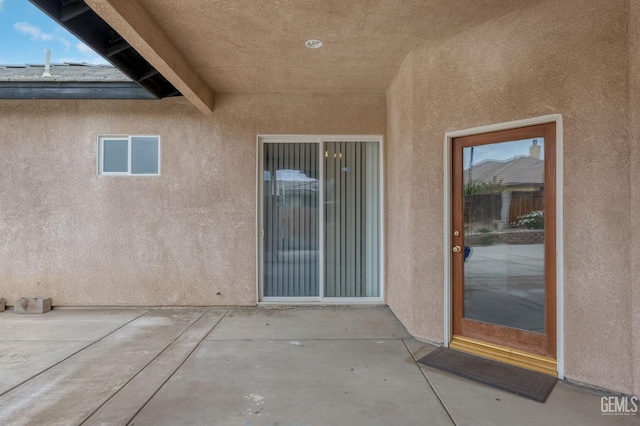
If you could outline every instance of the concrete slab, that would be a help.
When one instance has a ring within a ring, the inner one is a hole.
[[[349,425],[452,425],[450,419],[425,381],[402,341],[398,339],[380,340],[221,341],[205,340],[179,370],[130,423],[140,425],[207,424],[274,425],[340,424]]]
[[[136,414],[153,396],[156,392],[174,373],[178,369],[200,342],[220,320],[225,311],[210,311],[185,332],[155,359],[85,421],[82,425],[103,425],[107,424],[120,425],[128,424]]]
[[[198,342],[205,338],[219,323],[228,311],[225,309],[211,309],[195,323],[181,334],[178,338],[178,341],[191,340],[198,341]]]
[[[3,341],[0,353],[0,395],[27,380],[31,378],[87,346],[89,343],[81,341],[74,342],[30,341]]]
[[[150,400],[160,387],[169,379],[192,352],[198,343],[193,341],[175,341],[168,347],[155,359],[113,395],[101,405],[95,404],[95,410],[82,425],[124,425],[129,423],[140,409]]]
[[[94,341],[112,332],[123,325],[148,311],[144,309],[118,309],[108,310],[86,309],[54,309],[46,315],[40,316],[13,315],[8,310],[0,314],[0,335],[3,341]]]
[[[405,328],[396,318],[387,307],[352,308],[348,307],[302,307],[298,308],[252,308],[231,310],[211,334],[207,338],[207,340],[221,340],[292,339],[344,339],[401,338],[410,337]]]
[[[126,384],[152,361],[190,326],[208,312],[207,308],[197,310],[165,310],[153,311],[128,323],[108,336],[34,378],[0,397],[0,418],[11,419],[13,424],[76,424],[82,422]]]
[[[107,338],[109,340],[129,341],[152,340],[172,340],[177,338],[194,323],[201,317],[209,311],[206,307],[199,309],[177,309],[153,310],[129,323]]]
[[[170,342],[152,340],[140,342],[99,342],[89,347],[78,354],[55,366],[24,384],[0,397],[0,418],[5,419],[12,425],[58,425],[79,424],[88,417],[102,404],[158,355]]]
[[[411,338],[409,339],[405,339],[404,341],[406,345],[413,357],[417,360],[425,356],[429,353],[438,348],[439,346],[434,345],[419,341],[415,339]]]
[[[640,425],[640,416],[609,416],[601,414],[600,398],[605,394],[594,392],[563,382],[558,383],[544,404],[533,401],[438,370],[427,367],[421,367],[429,381],[453,418],[457,425],[505,425],[538,426],[542,424],[586,426],[594,425]],[[423,356],[436,347],[411,340],[408,346],[416,358]]]
[[[543,404],[462,379],[456,376],[425,367],[426,374],[458,425],[491,425],[514,424],[525,426],[537,426],[544,424],[585,426],[608,425],[640,425],[639,416],[602,416],[600,401],[601,395],[590,393],[563,382],[558,383],[544,405]]]
[[[0,422],[11,425],[34,424],[233,424],[247,425],[276,424],[394,424],[441,425],[453,424],[450,415],[461,425],[544,424],[639,424],[640,416],[601,416],[599,394],[560,382],[545,405],[434,370],[420,368],[413,359],[424,355],[436,347],[406,337],[406,332],[386,308],[297,308],[293,309],[248,309],[220,310],[194,309],[154,310],[136,319],[145,310],[55,310],[45,316],[16,316],[7,312],[0,313],[0,330],[14,340],[4,340],[0,356]]]

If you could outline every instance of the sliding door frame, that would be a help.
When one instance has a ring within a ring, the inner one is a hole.
[[[385,224],[384,197],[384,148],[382,135],[258,135],[256,139],[257,148],[256,153],[256,299],[258,305],[283,304],[385,304]],[[263,191],[264,143],[318,143],[318,179],[321,184],[321,190],[319,196],[319,229],[321,237],[319,241],[319,297],[264,297],[263,293],[264,289],[264,245],[261,237],[264,214]],[[379,151],[379,186],[378,190],[379,228],[379,262],[378,267],[380,297],[325,297],[325,269],[324,206],[325,202],[324,185],[324,168],[322,164],[326,142],[377,142]]]

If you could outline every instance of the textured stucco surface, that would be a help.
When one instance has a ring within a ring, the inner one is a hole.
[[[0,101],[0,168],[2,175],[0,182],[0,291],[9,303],[21,296],[51,296],[54,305],[249,305],[256,304],[255,243],[256,134],[383,134],[385,130],[385,100],[383,95],[219,95],[214,114],[206,117],[182,98],[154,101]],[[161,136],[161,177],[112,177],[96,175],[97,138],[98,134],[156,134]]]
[[[399,114],[388,113],[387,164],[400,163],[411,152],[411,166],[405,169],[387,168],[387,194],[407,190],[403,187],[410,181],[411,189],[403,203],[394,204],[389,200],[387,215],[389,225],[388,244],[397,248],[387,251],[387,269],[390,305],[412,334],[424,339],[442,342],[443,310],[443,234],[443,137],[445,132],[555,113],[562,113],[564,122],[564,148],[565,360],[566,376],[570,379],[624,392],[638,391],[631,372],[640,354],[632,348],[632,329],[638,330],[638,315],[632,316],[631,291],[631,258],[626,255],[631,246],[629,205],[630,187],[627,74],[628,66],[628,1],[585,1],[548,2],[477,27],[413,51],[388,92],[388,104]],[[403,293],[408,286],[413,290],[410,301],[396,296],[396,285]],[[399,223],[407,217],[405,206],[410,208],[410,223]],[[406,259],[410,259],[411,272],[404,271]],[[408,128],[411,136],[402,135]]]
[[[633,363],[634,391],[635,395],[640,395],[640,262],[640,2],[636,0],[630,0],[629,21],[629,108],[630,158],[630,177],[629,181],[631,186],[630,209],[631,218],[630,229],[632,246],[630,251],[631,267],[631,293],[630,302],[632,307],[631,326],[631,333],[635,359]]]
[[[506,14],[527,8],[544,0],[394,0],[282,0],[265,3],[247,0],[185,1],[178,3],[172,0],[89,0],[89,4],[108,22],[112,22],[110,4],[134,25],[137,34],[122,30],[116,19],[112,25],[139,50],[141,37],[154,49],[142,49],[141,53],[153,59],[157,52],[171,67],[178,69],[188,64],[214,92],[351,92],[384,93],[408,53],[426,41],[432,41]],[[163,32],[186,62],[180,62],[173,54],[165,55],[165,43],[158,43],[162,38]],[[325,45],[320,49],[308,49],[303,44],[310,39],[321,39]],[[152,26],[159,31],[149,31]]]
[[[409,253],[408,246],[411,242],[414,223],[413,219],[411,178],[414,173],[412,168],[413,148],[413,80],[412,53],[403,64],[387,93],[387,138],[388,142],[385,146],[386,176],[385,208],[387,213],[386,232],[386,251],[387,283],[393,283],[387,286],[387,302],[399,315],[404,324],[410,328],[414,326],[413,316],[414,311],[412,294],[414,290],[413,271],[412,266],[415,259]]]

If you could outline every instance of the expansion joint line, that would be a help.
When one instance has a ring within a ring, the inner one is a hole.
[[[190,325],[186,328],[161,351],[143,367],[110,397],[99,406],[85,419],[79,424],[81,425],[85,423],[99,410],[112,399],[130,383],[134,379],[170,348],[180,337],[194,326],[212,310],[209,308]],[[212,326],[189,352],[180,363],[147,399],[142,405],[125,424],[129,424],[165,385],[191,356],[200,345],[209,335],[218,324],[222,321],[229,311],[225,310],[221,317]]]
[[[434,386],[429,379],[426,374],[424,370],[419,365],[417,360],[408,346],[405,339],[403,339],[403,343],[418,368],[422,374],[424,378],[438,399],[441,405],[454,425],[458,425],[453,416],[447,407],[442,398],[438,393]]]
[[[69,359],[82,351],[99,342],[116,332],[127,325],[145,315],[151,311],[146,309],[146,311],[134,318],[118,327],[112,331],[107,334],[72,353],[66,357],[34,375],[28,378],[14,386],[4,392],[0,393],[0,397],[1,397],[26,383],[27,382],[39,376],[55,367]]]
[[[106,400],[92,411],[80,424],[81,425],[85,423],[106,404],[111,400],[123,389],[149,366],[170,348],[180,337],[194,326],[205,316],[212,310],[209,308],[186,328],[180,333],[161,351],[146,364],[134,375]],[[226,311],[221,318],[216,322],[212,328],[216,326],[219,322],[226,315]],[[174,370],[169,378],[175,373],[175,371],[185,362],[184,361]],[[193,351],[190,351],[185,360],[190,356]],[[147,400],[143,406],[144,407],[153,396]],[[132,418],[140,411],[139,409]],[[165,381],[160,387],[164,386]],[[153,394],[157,393],[157,389]],[[208,332],[205,337],[210,333]],[[131,421],[131,418],[127,423]]]

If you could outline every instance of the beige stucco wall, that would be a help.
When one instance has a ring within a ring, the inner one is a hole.
[[[225,94],[217,96],[214,114],[207,117],[182,98],[159,101],[0,101],[0,274],[0,296],[11,302],[17,297],[42,295],[52,297],[54,305],[244,305],[256,303],[255,248],[256,134],[383,134],[385,130],[385,96],[364,94],[334,95]],[[97,134],[156,134],[161,136],[161,177],[112,177],[96,175]]]
[[[640,1],[630,0],[629,35],[629,57],[630,61],[629,72],[629,125],[631,154],[630,159],[630,177],[629,181],[631,186],[630,209],[631,218],[630,229],[632,246],[629,252],[631,263],[631,275],[630,284],[632,288],[631,301],[632,308],[631,327],[631,333],[634,350],[635,360],[633,364],[634,387],[636,395],[640,395]]]
[[[640,383],[633,380],[633,366],[640,358],[637,341],[633,350],[632,330],[638,330],[638,303],[632,309],[632,279],[629,252],[631,247],[630,186],[627,79],[628,75],[628,0],[569,0],[560,2],[550,1],[420,48],[409,57],[388,92],[387,191],[388,244],[387,273],[390,306],[414,335],[432,341],[443,342],[443,253],[450,248],[443,246],[443,140],[444,132],[550,114],[562,113],[564,122],[564,269],[565,372],[569,379],[619,391],[640,393]],[[637,154],[632,176],[638,177]],[[391,167],[409,161],[408,168]],[[405,191],[406,181],[411,183],[411,191]],[[391,198],[397,190],[405,196]]]
[[[387,286],[387,302],[392,308],[400,307],[400,318],[405,325],[413,326],[414,320],[413,295],[413,257],[404,255],[412,239],[413,219],[411,179],[414,173],[412,169],[413,137],[413,68],[406,65],[411,62],[407,58],[389,89],[387,95],[387,114],[388,126],[387,141],[385,145],[386,185],[385,197],[386,221],[386,241],[387,283],[393,283]]]

